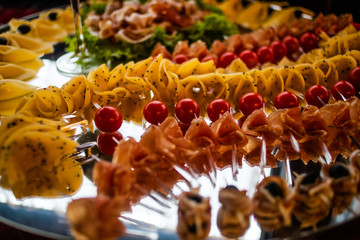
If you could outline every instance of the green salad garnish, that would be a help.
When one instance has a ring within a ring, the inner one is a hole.
[[[86,59],[80,63],[84,65],[89,64],[100,64],[105,63],[111,68],[121,63],[125,63],[131,61],[139,61],[149,57],[156,44],[159,42],[166,47],[169,52],[172,52],[177,42],[183,40],[187,40],[190,44],[198,40],[204,41],[209,48],[214,40],[224,40],[226,36],[229,36],[238,32],[237,26],[230,22],[219,10],[206,15],[202,22],[197,22],[196,24],[185,30],[179,31],[175,34],[170,35],[166,33],[164,29],[156,27],[152,36],[142,43],[134,44],[123,41],[121,41],[114,43],[107,39],[101,39],[91,34],[86,26],[83,24],[83,31],[85,43],[91,59]],[[90,5],[85,5],[82,9],[82,19],[85,19],[87,14],[94,10],[98,13],[103,13],[106,6],[102,4],[95,3]],[[68,51],[75,51],[75,38],[68,37],[66,41]],[[214,7],[210,7],[200,0],[197,0],[197,4],[201,3],[201,9],[218,9]]]

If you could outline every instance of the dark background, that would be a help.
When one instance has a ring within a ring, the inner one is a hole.
[[[69,4],[70,0],[34,0],[30,1],[8,0],[1,0],[0,7],[0,25],[8,22],[11,18],[15,17],[19,18],[39,11],[44,10],[58,6],[62,5]],[[289,0],[290,5],[295,6],[302,6],[311,9],[317,13],[321,12],[325,14],[332,13],[338,14],[343,13],[352,13],[356,22],[360,22],[360,9],[355,5],[355,1],[345,0]]]

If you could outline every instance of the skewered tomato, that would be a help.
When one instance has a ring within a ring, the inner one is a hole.
[[[176,116],[181,122],[189,124],[192,120],[200,115],[200,107],[198,103],[192,99],[188,98],[185,98],[178,102],[175,108],[175,114]]]
[[[113,155],[114,152],[117,145],[117,142],[123,139],[123,137],[121,133],[117,131],[115,132],[101,132],[98,137],[97,140],[98,147],[101,152],[107,155]],[[113,139],[115,138],[116,140]]]
[[[226,68],[231,62],[237,58],[237,55],[235,53],[231,52],[226,52],[222,54],[219,59],[219,67]]]
[[[242,96],[239,101],[239,110],[246,116],[250,115],[254,110],[258,109],[263,107],[264,103],[264,101],[261,95],[257,93],[247,93]]]
[[[268,62],[273,62],[274,60],[274,53],[272,49],[270,47],[266,46],[261,46],[257,51],[258,58],[260,63],[262,64]]]
[[[357,67],[353,69],[352,70],[349,74],[348,77],[348,81],[352,84],[355,89],[356,92],[359,92],[360,90],[360,67]]]
[[[123,118],[119,110],[114,107],[110,106],[104,106],[106,107],[102,107],[96,112],[94,120],[96,127],[100,130],[104,132],[114,132],[118,130],[121,126],[123,122]]]
[[[329,92],[325,86],[319,85],[312,85],[307,91],[305,95],[305,99],[308,104],[311,105],[318,106],[316,107],[320,108],[329,102]]]
[[[152,124],[157,125],[161,123],[167,118],[168,114],[168,109],[166,105],[163,102],[155,100],[150,102],[144,107],[143,112],[144,117],[146,120],[147,121]]]
[[[217,66],[218,64],[217,58],[216,60],[215,58],[211,56],[207,56],[203,58],[202,58],[201,62],[206,62],[212,60],[213,60],[215,65]]]
[[[276,61],[280,61],[283,57],[287,55],[287,49],[285,44],[279,41],[273,41],[270,45],[274,53],[274,60]]]
[[[174,56],[172,60],[178,64],[180,64],[188,60],[188,57],[186,55],[182,54],[177,54],[179,55]]]
[[[298,51],[299,49],[299,43],[298,39],[294,37],[289,35],[290,36],[286,36],[282,41],[285,45],[287,49],[287,53],[290,54],[291,54]]]
[[[278,109],[282,109],[295,107],[299,106],[299,102],[298,98],[294,93],[287,91],[283,91],[276,96],[274,100],[274,106]]]
[[[256,53],[250,50],[245,50],[241,52],[239,56],[242,61],[246,64],[249,69],[253,68],[254,67],[258,64],[258,58]]]
[[[318,47],[318,40],[317,36],[313,33],[307,32],[308,33],[304,33],[300,38],[300,44],[305,53],[306,52],[307,52]]]
[[[230,111],[230,105],[226,100],[222,99],[218,99],[214,100],[208,105],[207,110],[207,114],[210,120],[214,122],[215,121],[219,119],[221,115],[223,115],[225,112]]]
[[[332,88],[331,90],[331,94],[335,100],[345,100],[355,95],[355,89],[351,83],[347,81],[340,81],[336,83],[335,83]]]

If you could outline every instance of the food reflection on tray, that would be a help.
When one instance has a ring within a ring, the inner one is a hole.
[[[301,230],[316,229],[347,212],[351,212],[360,188],[360,162],[359,137],[360,41],[359,24],[354,22],[351,14],[315,16],[311,10],[280,3],[226,1],[222,3],[197,1],[159,1],[135,2],[85,3],[83,7],[84,37],[92,62],[97,62],[99,66],[88,74],[72,77],[59,87],[57,83],[41,89],[31,84],[43,64],[42,56],[51,56],[57,43],[65,41],[70,44],[69,50],[74,50],[74,39],[68,36],[74,33],[71,8],[48,10],[32,20],[10,20],[8,31],[0,34],[0,77],[0,118],[0,184],[18,199],[37,197],[50,198],[75,195],[83,184],[84,177],[90,177],[97,189],[97,197],[75,199],[68,204],[66,215],[75,238],[99,239],[120,237],[127,231],[122,221],[137,221],[126,214],[139,205],[165,218],[175,204],[177,225],[172,227],[180,239],[202,239],[216,235],[231,238],[244,236],[254,220],[261,230],[275,237],[285,229],[293,228],[292,233],[301,234]],[[255,183],[246,185],[245,172],[254,173]],[[127,129],[133,123],[138,132]],[[153,205],[143,203],[147,199],[153,199]],[[274,173],[281,168],[282,174]]]

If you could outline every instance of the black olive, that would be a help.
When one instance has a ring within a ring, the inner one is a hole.
[[[194,201],[198,203],[201,203],[203,199],[200,195],[191,194],[187,196],[187,198]]]
[[[57,13],[55,12],[53,12],[49,14],[48,17],[51,21],[55,21],[57,18]]]
[[[272,182],[268,183],[265,187],[265,189],[269,191],[272,196],[277,197],[277,196],[283,198],[284,198],[283,192],[281,188],[278,184],[274,182]]]
[[[294,13],[295,17],[298,18],[302,17],[303,12],[300,10],[295,10]]]
[[[225,189],[232,190],[238,190],[238,188],[233,185],[229,185],[225,187]]]
[[[337,165],[332,166],[329,171],[329,174],[332,178],[337,179],[342,177],[349,176],[350,174],[349,170],[344,166],[340,164],[335,164]]]
[[[319,174],[317,173],[309,173],[311,174],[307,174],[303,180],[301,182],[302,185],[311,184],[315,183],[318,178],[319,178]]]
[[[7,45],[8,42],[6,38],[2,37],[0,37],[0,45]]]
[[[30,32],[31,29],[29,25],[27,24],[22,24],[24,25],[20,25],[17,30],[22,34],[26,34],[26,33]]]

